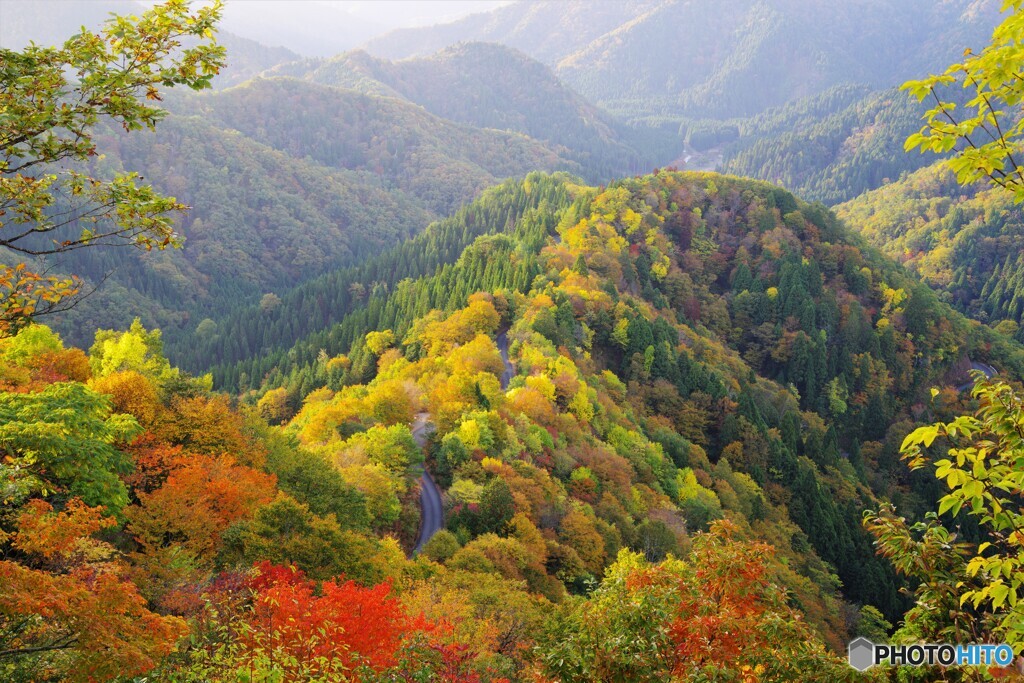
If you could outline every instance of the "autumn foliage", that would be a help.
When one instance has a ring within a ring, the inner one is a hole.
[[[799,614],[786,604],[786,593],[774,582],[768,562],[772,549],[762,543],[741,540],[735,525],[724,521],[714,523],[709,533],[695,537],[693,555],[688,561],[670,560],[653,565],[630,553],[622,553],[590,601],[579,601],[548,636],[543,659],[545,674],[553,680],[580,681],[831,680],[849,680],[856,674],[817,641]]]
[[[0,559],[0,637],[8,653],[44,653],[35,675],[44,680],[56,675],[71,681],[93,681],[145,673],[172,651],[178,639],[188,631],[184,622],[176,617],[162,616],[151,611],[133,583],[126,578],[126,566],[116,558],[114,548],[91,537],[95,533],[116,523],[114,519],[104,516],[101,510],[73,499],[59,512],[43,499],[29,502],[19,513],[16,530],[9,542],[20,560]]]
[[[885,633],[898,586],[880,561],[858,554],[870,541],[850,520],[878,486],[913,492],[886,462],[913,410],[914,354],[928,354],[927,337],[907,331],[915,300],[893,279],[871,285],[867,257],[845,243],[821,241],[832,220],[766,186],[663,172],[603,189],[573,188],[582,199],[467,249],[459,267],[524,267],[515,287],[448,296],[413,317],[383,315],[395,328],[362,331],[345,354],[315,353],[315,370],[267,376],[264,386],[236,397],[213,392],[211,376],[189,377],[164,358],[158,330],[99,331],[85,366],[52,331],[34,325],[0,344],[0,471],[9,483],[0,528],[6,584],[0,584],[0,647],[18,648],[0,673],[19,681],[66,677],[81,662],[92,665],[91,621],[76,621],[49,601],[80,589],[79,605],[151,624],[146,635],[115,643],[120,669],[161,680],[340,681],[705,681],[840,680],[855,676],[835,655],[854,632]],[[440,487],[444,527],[415,555],[424,467]],[[897,430],[881,427],[894,414],[908,417]]]
[[[250,646],[287,653],[304,672],[311,673],[332,671],[339,667],[351,671],[363,665],[379,671],[396,663],[399,648],[412,633],[431,629],[432,625],[422,620],[409,618],[387,582],[364,588],[351,581],[326,581],[318,588],[297,570],[264,563],[253,568],[256,574],[247,585],[253,592],[253,607],[248,619]]]

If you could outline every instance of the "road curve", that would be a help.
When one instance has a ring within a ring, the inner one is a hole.
[[[413,551],[414,555],[419,553],[432,536],[444,527],[444,518],[441,492],[427,470],[425,469],[420,478],[420,496],[421,518],[419,531]],[[504,366],[504,370],[500,378],[501,387],[504,391],[515,374],[515,370],[509,359],[507,331],[502,331],[497,336],[497,344]],[[416,415],[411,427],[412,434],[417,444],[421,449],[425,448],[429,430],[428,413],[422,412]]]
[[[991,378],[997,374],[997,370],[993,366],[971,360],[970,367],[971,370],[982,372],[987,378]],[[957,392],[963,392],[971,389],[974,385],[974,381],[972,380],[957,387]]]
[[[420,478],[420,496],[421,518],[419,531],[413,554],[418,554],[426,542],[438,531],[444,527],[444,518],[442,501],[440,491],[428,472],[425,469]],[[412,434],[417,444],[421,449],[425,448],[428,432],[428,413],[422,412],[416,415],[411,428]]]
[[[420,501],[421,505],[421,519],[419,535],[413,554],[418,554],[433,535],[443,528],[444,524],[443,507],[440,491],[429,473],[425,470],[420,479],[421,489]]]

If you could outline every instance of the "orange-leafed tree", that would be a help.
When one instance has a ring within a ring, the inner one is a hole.
[[[39,382],[50,383],[65,381],[72,381],[85,382],[90,376],[91,372],[87,356],[82,350],[74,348],[43,352],[26,360],[25,364],[31,371],[33,378]]]
[[[95,379],[89,384],[93,390],[111,397],[114,412],[131,414],[145,427],[151,427],[160,409],[160,400],[156,388],[151,380],[138,372],[129,370],[116,372]]]
[[[640,555],[623,550],[591,597],[574,603],[547,634],[541,652],[542,680],[581,681],[829,680],[836,681],[855,680],[856,672],[828,650],[795,610],[786,604],[785,593],[773,580],[767,564],[771,550],[768,545],[738,539],[738,529],[730,522],[716,521],[708,532],[693,537],[693,555],[688,562],[670,558],[658,564],[649,564]]]
[[[254,467],[262,467],[266,458],[266,446],[245,435],[243,416],[233,410],[226,396],[199,396],[190,398],[178,398],[172,401],[170,410],[165,412],[154,431],[161,440],[185,446],[190,451],[212,455],[229,452],[242,464]]]
[[[97,532],[116,523],[113,518],[103,516],[102,508],[89,506],[73,498],[58,512],[48,502],[37,499],[28,502],[18,513],[15,531],[1,541],[6,546],[5,559],[0,560],[0,676],[7,680],[46,680],[93,681],[135,676],[153,669],[188,630],[183,620],[150,612],[134,584],[125,579],[125,570],[113,547],[92,537]]]
[[[214,589],[207,597],[211,609],[206,618],[218,622],[233,634],[230,646],[223,649],[216,640],[202,644],[211,650],[194,660],[205,664],[204,675],[219,679],[232,679],[239,673],[253,674],[254,669],[267,676],[266,680],[366,680],[398,663],[403,649],[411,640],[427,636],[435,627],[421,617],[411,617],[397,598],[392,595],[389,582],[363,587],[349,580],[326,581],[319,586],[294,567],[261,562],[255,565],[249,577],[239,584],[215,582]]]
[[[139,547],[132,555],[133,575],[146,597],[165,610],[183,614],[192,612],[200,606],[195,586],[208,576],[221,545],[222,534],[231,524],[249,517],[259,506],[272,500],[276,492],[276,477],[238,464],[229,454],[217,457],[178,453],[172,448],[159,444],[142,451],[158,460],[157,473],[167,457],[171,468],[162,485],[149,493],[137,488],[138,504],[126,507],[127,530]]]
[[[128,530],[145,552],[173,543],[200,558],[211,559],[218,547],[220,535],[231,524],[250,515],[257,507],[272,500],[276,492],[276,477],[239,465],[229,454],[216,457],[195,455],[179,468],[171,472],[162,486],[152,493],[139,493],[139,504],[127,509]]]
[[[183,466],[187,459],[194,456],[185,452],[181,446],[168,444],[160,441],[152,433],[148,432],[136,438],[124,451],[131,457],[134,466],[131,472],[123,476],[123,481],[137,494],[151,492],[161,487],[167,479],[171,472]]]

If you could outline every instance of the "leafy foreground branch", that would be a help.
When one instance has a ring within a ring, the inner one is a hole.
[[[979,377],[972,393],[979,405],[973,414],[962,415],[949,422],[920,427],[905,438],[900,451],[912,470],[933,466],[937,477],[950,491],[940,498],[937,512],[927,514],[925,521],[910,525],[888,504],[877,513],[868,511],[863,522],[875,537],[879,552],[893,562],[898,571],[919,581],[916,593],[917,604],[907,613],[904,625],[894,637],[905,642],[1008,642],[1018,650],[1024,639],[1024,518],[1021,507],[1024,491],[1024,397],[1008,383]],[[943,520],[957,519],[963,513],[973,518],[986,540],[978,544],[965,542]],[[927,454],[931,446],[948,445],[947,457],[932,461]],[[984,672],[976,671],[972,679],[985,680]]]
[[[1021,139],[1024,134],[1024,121],[1019,108],[1024,98],[1024,4],[1023,0],[1003,0],[1002,9],[1012,11],[994,31],[991,43],[976,55],[969,49],[964,52],[964,60],[949,67],[941,74],[905,83],[902,87],[918,100],[934,102],[934,106],[923,115],[927,122],[920,132],[909,137],[904,145],[907,151],[914,149],[942,154],[956,150],[947,163],[961,184],[966,185],[986,179],[1012,194],[1016,203],[1024,202],[1024,172],[1022,168]],[[959,86],[971,94],[962,112],[946,96],[952,86]]]
[[[0,213],[0,272],[0,335],[7,336],[29,322],[33,317],[66,309],[82,292],[79,278],[51,275],[22,259],[38,259],[88,247],[131,246],[147,250],[181,246],[182,239],[174,231],[171,215],[188,207],[142,183],[136,173],[120,173],[106,179],[94,173],[94,161],[100,159],[92,133],[101,120],[119,124],[126,132],[154,128],[166,112],[154,104],[162,99],[162,89],[182,85],[195,89],[207,88],[224,63],[224,48],[215,44],[213,31],[221,11],[220,1],[193,11],[185,0],[169,0],[137,16],[115,16],[97,34],[86,30],[57,47],[29,46],[20,52],[0,48]]]

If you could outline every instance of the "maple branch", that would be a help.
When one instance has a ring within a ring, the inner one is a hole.
[[[65,641],[43,646],[38,646],[22,648],[17,648],[4,650],[0,650],[0,657],[11,656],[16,656],[41,652],[61,650],[69,649],[73,647],[77,644],[77,636],[69,636],[70,639]]]

